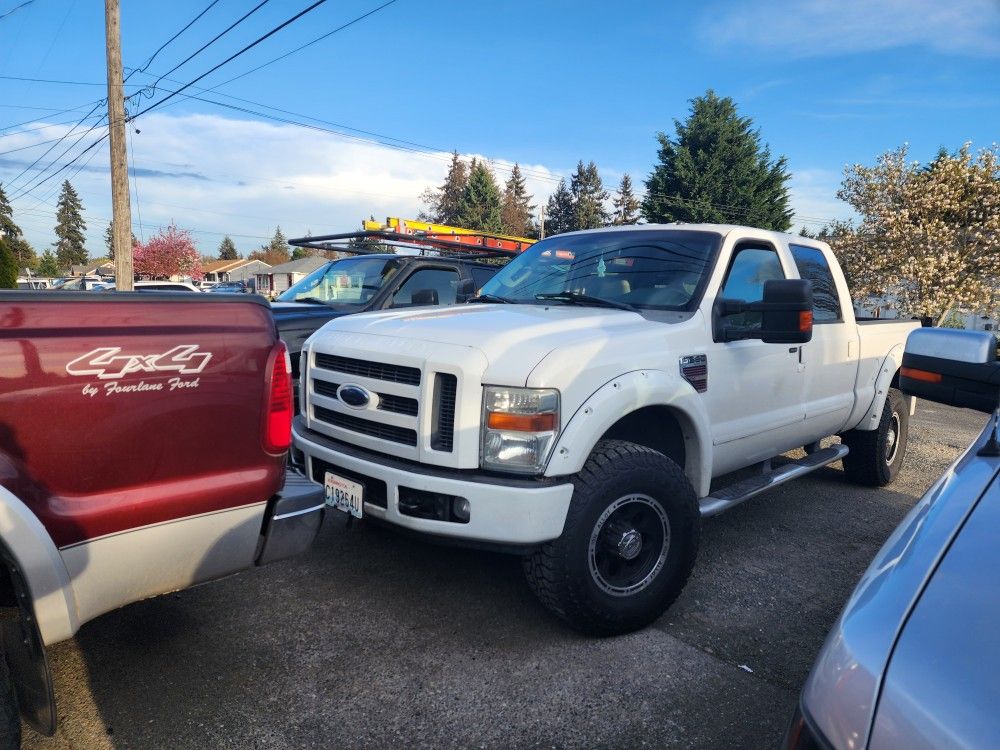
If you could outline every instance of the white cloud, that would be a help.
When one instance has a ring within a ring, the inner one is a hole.
[[[980,56],[1000,56],[1000,5],[994,0],[764,0],[757,2],[741,3],[705,18],[700,29],[703,37],[732,53],[748,46],[770,48],[782,56],[807,57],[876,51],[905,46],[922,46],[938,52]]]
[[[789,185],[791,203],[795,213],[792,231],[796,231],[803,225],[812,230],[816,230],[833,219],[843,219],[850,218],[852,214],[851,207],[836,198],[836,193],[841,183],[842,175],[838,172],[825,169],[801,169],[793,172]]]
[[[288,236],[360,230],[360,222],[369,215],[414,217],[421,207],[418,195],[427,187],[442,183],[451,155],[447,153],[416,153],[294,126],[197,114],[178,116],[154,114],[142,118],[139,134],[130,134],[137,172],[138,210],[132,193],[135,233],[147,235],[171,221],[194,232],[202,253],[213,254],[223,234],[231,234],[243,254],[263,243],[279,224]],[[82,172],[66,171],[29,196],[15,201],[16,218],[35,247],[44,248],[53,241],[54,207],[62,179],[68,175],[83,200],[88,220],[88,247],[93,257],[104,252],[103,231],[111,214],[107,146],[104,142]],[[12,187],[6,184],[45,148],[0,155],[0,177],[9,195],[17,194],[17,185],[31,184],[23,178]],[[536,203],[545,201],[560,175],[542,164],[521,164]],[[54,128],[4,137],[2,151],[57,137],[67,128]],[[498,159],[491,161],[499,182],[505,181],[514,162]],[[48,157],[55,157],[65,146],[61,146]]]

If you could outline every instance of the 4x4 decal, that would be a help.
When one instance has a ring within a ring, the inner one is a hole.
[[[68,374],[80,376],[95,376],[101,380],[119,379],[131,373],[141,372],[145,373],[166,372],[181,374],[197,374],[202,372],[212,357],[212,353],[199,351],[199,346],[195,345],[178,345],[164,353],[123,355],[121,347],[103,347],[95,349],[67,363],[65,369]]]

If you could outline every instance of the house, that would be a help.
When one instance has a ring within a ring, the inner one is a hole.
[[[85,276],[115,276],[115,271],[113,262],[104,258],[100,258],[90,262],[89,264],[84,264],[72,265],[69,270],[69,275],[74,277]]]
[[[256,274],[266,274],[271,267],[266,263],[260,260],[239,259],[235,260],[220,260],[211,262],[201,266],[205,281],[214,282],[230,282],[241,281],[252,286]]]
[[[265,272],[256,274],[256,292],[270,296],[275,296],[283,292],[309,274],[328,263],[329,259],[319,256],[307,256],[274,266]]]

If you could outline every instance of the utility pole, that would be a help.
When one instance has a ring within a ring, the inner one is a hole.
[[[545,206],[541,204],[540,209],[540,214],[539,235],[540,239],[545,239]]]
[[[110,167],[112,192],[113,240],[116,289],[120,291],[132,291],[134,277],[131,238],[131,222],[128,169],[126,150],[126,131],[119,0],[105,0],[108,117],[110,137]]]

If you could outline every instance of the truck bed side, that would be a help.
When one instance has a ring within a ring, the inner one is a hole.
[[[261,440],[270,363],[276,355],[276,331],[266,304],[252,297],[27,292],[0,294],[0,482],[38,518],[67,567],[80,623],[116,606],[214,577],[252,564],[261,528],[264,504],[280,489],[284,476],[284,454],[269,455]]]

